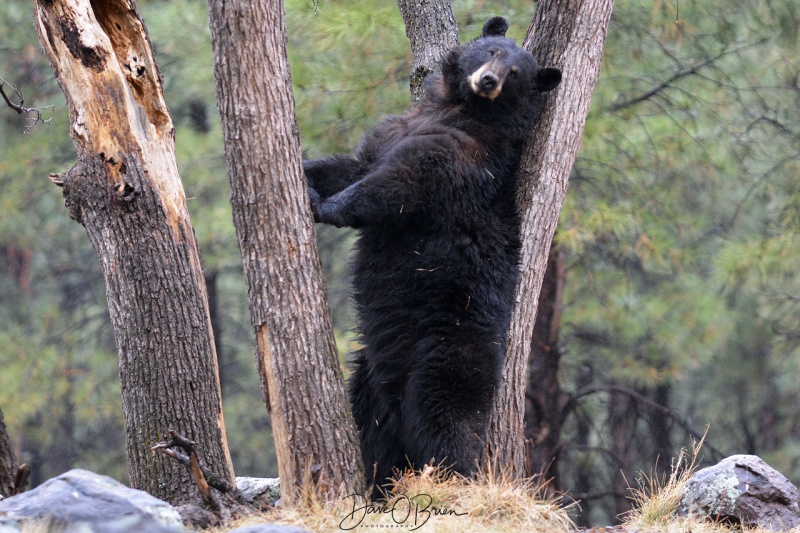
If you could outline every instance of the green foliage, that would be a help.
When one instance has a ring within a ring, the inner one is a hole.
[[[696,430],[711,424],[706,449],[730,453],[758,453],[795,482],[800,482],[799,370],[800,286],[795,266],[800,262],[800,100],[798,36],[800,9],[794,0],[745,0],[726,7],[707,2],[617,0],[584,138],[556,237],[568,260],[561,336],[563,389],[572,393],[607,384],[626,386],[654,402],[657,390],[669,390],[668,407]],[[65,171],[74,160],[65,101],[38,50],[28,1],[8,0],[0,6],[0,75],[21,88],[28,105],[56,105],[50,126],[38,125],[25,135],[26,120],[8,109],[0,115],[0,402],[23,461],[34,462],[35,482],[74,465],[125,478],[124,432],[119,405],[115,349],[105,308],[102,274],[81,226],[69,220],[59,192],[46,174]],[[235,466],[239,475],[275,475],[276,467],[266,411],[260,398],[243,277],[230,210],[226,166],[215,102],[212,61],[205,3],[180,0],[139,2],[156,50],[176,131],[177,156],[209,286],[213,291],[226,422]],[[299,128],[306,158],[353,151],[364,132],[387,116],[407,109],[410,54],[397,6],[375,0],[289,0],[286,4],[289,47]],[[628,446],[640,450],[620,458],[625,449],[599,455],[597,448],[612,448],[615,396],[583,396],[563,429],[562,488],[570,491],[588,471],[593,475],[589,492],[606,491],[615,472],[651,469],[654,461],[653,418],[634,420],[627,429]],[[317,227],[341,355],[356,346],[346,276],[352,233]],[[531,2],[458,0],[453,7],[465,41],[477,35],[486,17],[503,14],[511,21],[509,36],[521,42],[534,12]],[[674,421],[667,428],[672,440],[685,442],[682,426]]]

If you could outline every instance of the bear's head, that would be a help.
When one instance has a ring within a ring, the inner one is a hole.
[[[490,102],[501,101],[511,105],[531,99],[534,92],[547,92],[557,87],[561,80],[561,70],[550,67],[540,68],[533,56],[504,36],[509,24],[504,17],[493,17],[484,24],[481,36],[466,44],[456,47],[450,51],[442,64],[442,80],[449,99],[453,101],[462,101],[480,99]]]

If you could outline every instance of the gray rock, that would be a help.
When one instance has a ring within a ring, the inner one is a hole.
[[[137,533],[145,531],[149,533],[175,533],[184,531],[180,516],[171,505],[144,492],[129,488],[106,476],[102,476],[85,470],[75,469],[47,481],[33,490],[0,501],[0,520],[9,519],[16,522],[33,521],[44,521],[69,533]]]
[[[21,533],[21,527],[14,521],[10,519],[0,518],[0,533]]]
[[[230,530],[230,533],[312,533],[308,530],[293,526],[288,526],[264,523],[266,524],[261,524],[245,526]]]
[[[275,505],[281,497],[279,478],[236,477],[236,484],[247,502],[257,505],[266,502],[271,505]]]
[[[786,530],[800,526],[800,508],[797,488],[781,474],[773,469],[757,456],[747,455],[736,455],[727,458],[716,465],[700,470],[691,477],[684,491],[678,512],[682,515],[705,516],[713,520],[725,520],[751,527],[761,527],[775,531]]]

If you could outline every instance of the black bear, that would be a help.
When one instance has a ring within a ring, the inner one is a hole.
[[[366,136],[354,157],[340,155],[304,162],[315,221],[360,229],[353,267],[354,296],[363,348],[353,356],[350,395],[368,477],[382,483],[397,469],[422,466],[433,461],[466,475],[474,471],[482,452],[487,423],[504,357],[505,341],[517,278],[520,242],[514,178],[523,144],[537,114],[536,93],[554,89],[562,79],[559,69],[539,67],[531,54],[504,37],[509,23],[499,16],[485,23],[481,37],[449,51],[442,64],[442,74],[432,79],[422,102],[410,112],[388,119]]]

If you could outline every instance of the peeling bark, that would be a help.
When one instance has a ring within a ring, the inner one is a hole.
[[[171,428],[198,442],[206,462],[224,479],[234,480],[225,434],[216,356],[199,254],[174,153],[174,129],[163,96],[162,81],[146,30],[133,0],[35,0],[35,26],[45,53],[50,61],[70,108],[71,135],[79,160],[66,174],[50,176],[62,188],[69,215],[83,225],[101,261],[106,283],[109,309],[119,354],[123,409],[126,420],[127,450],[131,485],[173,503],[182,503],[197,498],[192,478],[185,470],[151,451],[152,444],[167,439]]]

